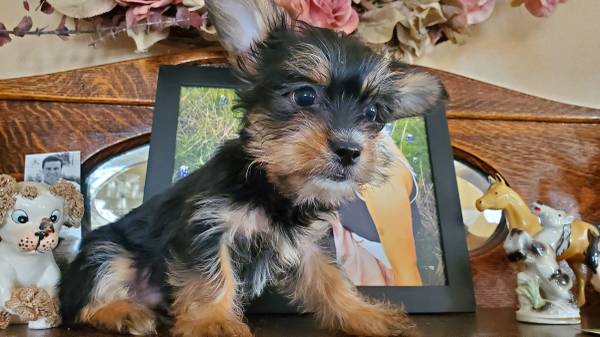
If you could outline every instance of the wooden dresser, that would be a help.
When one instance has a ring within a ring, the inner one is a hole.
[[[475,166],[498,171],[529,203],[538,200],[549,203],[568,198],[577,204],[582,217],[591,223],[600,223],[600,110],[585,108],[553,102],[439,71],[432,71],[442,78],[449,92],[450,100],[448,116],[455,156]],[[48,75],[0,81],[0,173],[8,173],[19,179],[23,179],[24,154],[78,149],[82,151],[83,175],[98,164],[116,154],[149,141],[158,68],[160,64],[207,63],[225,63],[222,52],[214,49],[130,61]],[[514,296],[515,268],[505,259],[501,246],[471,260],[477,303],[480,308],[512,307],[517,303]]]

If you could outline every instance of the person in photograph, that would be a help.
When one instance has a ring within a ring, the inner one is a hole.
[[[413,233],[413,225],[420,225],[420,216],[415,203],[416,191],[412,169],[392,139],[388,137],[389,145],[399,159],[389,170],[387,183],[375,186],[367,186],[356,200],[340,208],[341,221],[332,222],[335,249],[338,262],[355,285],[362,286],[423,286],[417,260],[416,246]]]
[[[62,170],[64,165],[62,160],[56,156],[52,155],[45,158],[42,162],[42,182],[43,182],[49,185],[52,185],[56,183],[63,177]]]

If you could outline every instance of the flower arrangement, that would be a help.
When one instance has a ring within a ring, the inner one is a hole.
[[[414,58],[422,56],[437,44],[445,41],[464,43],[468,34],[469,26],[483,23],[492,15],[496,0],[273,0],[293,17],[314,26],[331,29],[349,34],[353,34],[373,48],[390,50],[394,56],[406,62],[412,62]],[[35,9],[48,14],[56,11],[64,15],[56,29],[34,28],[31,17],[26,14],[11,31],[0,21],[0,47],[17,37],[52,34],[64,39],[73,34],[93,34],[94,38],[91,45],[95,46],[106,38],[125,33],[136,41],[137,51],[145,51],[153,44],[170,36],[173,30],[180,34],[202,37],[204,41],[214,41],[216,32],[208,21],[203,0],[22,0],[25,11],[30,12],[30,2],[37,1]],[[567,0],[511,0],[514,7],[524,6],[532,15],[539,17],[549,17],[559,4]],[[73,19],[73,27],[69,28],[66,24],[67,17]]]
[[[31,11],[30,2],[37,1],[38,3],[34,10],[49,14],[56,12],[63,14],[62,19],[56,29],[34,28],[31,16],[25,15],[17,25],[12,30],[8,30],[4,24],[0,21],[0,47],[11,41],[13,37],[22,37],[26,35],[55,35],[66,40],[70,35],[81,34],[90,34],[94,36],[91,45],[95,46],[107,38],[125,33],[134,39],[138,51],[143,52],[155,43],[168,37],[172,28],[194,33],[210,40],[215,40],[215,30],[208,25],[206,12],[204,8],[204,0],[22,0],[26,13]],[[67,19],[73,19],[72,29],[66,26]]]

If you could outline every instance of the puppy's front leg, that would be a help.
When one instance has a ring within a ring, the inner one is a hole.
[[[296,277],[296,283],[292,282],[289,289],[294,300],[308,310],[314,312],[324,327],[334,329],[340,329],[348,334],[362,336],[411,336],[415,334],[414,324],[401,309],[388,304],[373,301],[368,302],[361,296],[332,259],[320,251],[319,247],[315,246],[305,250]]]
[[[186,337],[252,337],[249,327],[242,320],[243,314],[238,302],[239,298],[237,293],[238,283],[232,265],[228,246],[224,243],[220,243],[217,254],[211,262],[210,270],[202,273],[192,273],[183,276],[179,275],[177,283],[174,302],[172,307],[175,318],[175,324],[172,332],[175,336]]]

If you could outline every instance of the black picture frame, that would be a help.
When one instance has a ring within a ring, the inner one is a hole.
[[[437,110],[426,113],[425,121],[438,215],[442,248],[446,272],[446,286],[394,287],[358,287],[365,295],[404,304],[406,311],[413,313],[474,312],[475,305],[464,226],[462,218],[446,115],[444,110]],[[172,186],[180,96],[181,87],[205,87],[234,88],[240,84],[226,67],[203,66],[160,66],[159,74],[144,197],[144,201]],[[267,291],[247,308],[249,313],[292,313],[298,310],[289,305],[287,300],[271,291]]]

